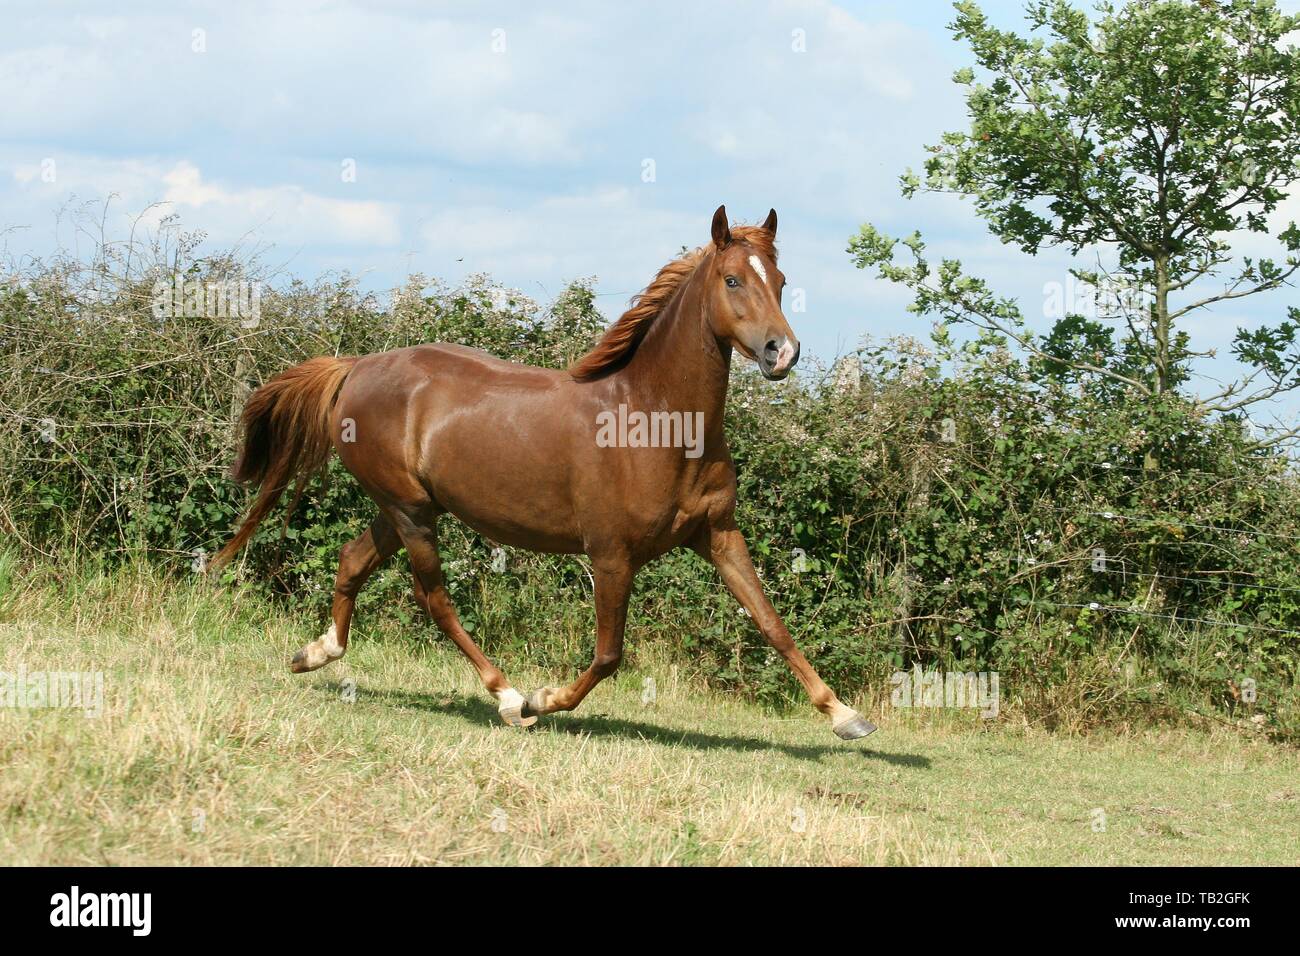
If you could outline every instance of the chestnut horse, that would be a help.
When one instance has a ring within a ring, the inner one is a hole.
[[[785,280],[775,261],[776,211],[760,226],[729,227],[724,206],[713,217],[711,243],[668,263],[588,355],[563,372],[511,363],[474,349],[448,344],[420,345],[362,357],[318,357],[286,371],[254,391],[241,415],[245,443],[232,473],[240,482],[260,484],[260,491],[234,537],[212,562],[219,567],[243,546],[292,481],[298,491],[334,450],[379,508],[367,531],[342,548],[329,630],[293,656],[292,671],[309,672],[344,656],[357,591],[382,562],[404,546],[413,569],[415,598],[472,663],[507,724],[528,727],[542,714],[571,710],[620,664],[631,585],[638,568],[677,546],[689,546],[714,564],[727,586],[801,681],[812,702],[843,740],[866,736],[876,727],[838,700],[802,654],[765,594],[735,520],[736,476],[724,432],[724,406],[733,349],[754,362],[768,380],[784,379],[799,358],[799,346],[780,305]],[[444,584],[436,531],[437,518],[448,511],[492,541],[535,551],[589,555],[593,571],[598,634],[594,661],[572,684],[521,695],[462,627]],[[647,439],[646,422],[661,426],[659,440]]]

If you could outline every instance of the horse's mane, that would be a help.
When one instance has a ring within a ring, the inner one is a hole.
[[[580,381],[591,380],[619,367],[630,359],[653,322],[696,269],[713,245],[709,244],[684,253],[663,266],[646,289],[634,297],[629,308],[604,334],[595,347],[571,365],[568,371],[573,378]],[[772,234],[758,226],[732,226],[731,231],[733,241],[748,243],[775,262],[776,251]]]

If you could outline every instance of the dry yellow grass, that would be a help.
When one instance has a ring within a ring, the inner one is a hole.
[[[362,620],[347,659],[309,676],[293,676],[285,666],[291,652],[314,635],[312,622],[270,611],[257,599],[137,573],[77,581],[59,592],[46,583],[0,587],[0,670],[104,671],[106,708],[97,720],[69,710],[0,708],[0,861],[11,864],[1233,864],[1300,863],[1300,760],[1293,751],[1226,732],[1172,731],[1089,737],[1049,736],[963,714],[876,712],[881,732],[856,743],[840,743],[812,710],[782,717],[684,682],[671,667],[650,664],[601,685],[578,714],[544,719],[531,733],[503,727],[468,666],[429,627],[430,642],[369,639]],[[522,690],[571,676],[515,668],[511,674]],[[657,678],[655,706],[640,701],[644,674]]]

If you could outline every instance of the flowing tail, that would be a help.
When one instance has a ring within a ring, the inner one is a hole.
[[[260,491],[233,538],[214,557],[209,567],[218,568],[228,562],[248,541],[294,479],[297,483],[290,511],[295,507],[310,476],[326,464],[332,449],[330,421],[334,400],[358,359],[354,357],[317,357],[287,370],[252,392],[240,416],[244,434],[243,448],[230,473],[240,483],[260,485]]]

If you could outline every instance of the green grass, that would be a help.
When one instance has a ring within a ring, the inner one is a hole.
[[[547,717],[529,733],[506,728],[467,664],[429,626],[426,642],[388,636],[381,620],[358,619],[349,657],[314,674],[294,677],[285,668],[291,652],[317,634],[316,622],[274,611],[256,596],[170,581],[141,568],[104,577],[78,572],[25,574],[6,559],[0,562],[0,670],[104,670],[106,707],[98,720],[67,710],[0,708],[0,863],[25,864],[1295,864],[1300,861],[1300,754],[1232,730],[1155,730],[1053,736],[1020,726],[1012,714],[988,723],[969,713],[869,709],[882,730],[862,742],[840,743],[811,708],[782,716],[703,689],[651,655],[599,687],[575,715]],[[543,673],[516,666],[508,670],[520,690],[573,678],[581,662],[568,673]],[[641,702],[643,677],[655,677],[659,696],[653,707]]]

